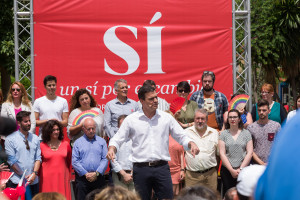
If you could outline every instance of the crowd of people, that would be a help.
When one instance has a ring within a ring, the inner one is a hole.
[[[16,121],[16,129],[14,133],[1,139],[5,141],[1,148],[5,149],[7,160],[1,160],[0,171],[9,171],[14,172],[10,179],[1,188],[16,188],[24,175],[27,183],[25,198],[30,199],[36,195],[35,200],[42,193],[58,193],[68,200],[72,199],[71,195],[70,174],[73,169],[75,173],[75,200],[94,199],[107,199],[105,196],[128,191],[132,199],[187,199],[185,195],[207,194],[216,194],[211,198],[217,198],[219,172],[222,182],[222,194],[231,193],[231,188],[238,187],[238,178],[248,166],[254,164],[264,166],[268,165],[269,156],[273,142],[287,117],[287,113],[283,106],[273,100],[274,88],[269,84],[263,84],[261,91],[261,98],[253,107],[251,113],[244,107],[238,109],[229,109],[229,102],[224,94],[214,89],[216,78],[212,71],[204,71],[201,78],[202,88],[190,95],[191,89],[188,82],[182,81],[177,84],[177,97],[170,103],[156,95],[156,83],[152,80],[146,80],[138,92],[139,102],[129,99],[127,81],[123,79],[116,80],[114,86],[116,93],[116,98],[106,103],[104,114],[97,106],[96,100],[86,88],[77,90],[68,104],[67,100],[56,95],[57,78],[49,74],[44,79],[44,86],[46,90],[46,95],[38,99],[32,104],[22,83],[16,81],[11,85],[6,99],[1,108],[1,116],[12,119]],[[288,120],[292,119],[300,105],[300,95],[295,102],[295,111],[288,113]],[[109,184],[116,187],[103,188],[108,184],[104,177],[108,177]],[[195,187],[206,186],[205,190],[201,187],[197,193]],[[70,141],[70,143],[64,136],[64,128]],[[37,126],[40,130],[35,135]],[[0,96],[1,102],[4,97]]]

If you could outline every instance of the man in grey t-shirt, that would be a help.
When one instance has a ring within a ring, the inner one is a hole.
[[[266,165],[268,161],[268,159],[274,139],[276,134],[280,129],[281,127],[279,123],[268,119],[268,116],[271,110],[270,110],[268,101],[264,100],[260,100],[257,104],[258,109],[259,120],[249,125],[247,129],[249,130],[252,136],[254,145],[253,160],[258,164],[262,165]]]

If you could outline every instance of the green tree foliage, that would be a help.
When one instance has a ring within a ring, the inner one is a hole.
[[[275,86],[279,78],[278,67],[281,67],[288,78],[299,76],[299,54],[300,40],[299,36],[300,30],[300,15],[299,0],[251,0],[251,34],[252,60],[254,81],[254,88],[259,90],[259,87],[255,87],[255,85],[264,81],[272,84]],[[263,76],[258,76],[259,73]],[[296,91],[296,88],[292,89]]]
[[[6,94],[10,85],[11,80],[10,76],[13,70],[14,64],[14,45],[13,12],[13,1],[11,0],[1,0],[0,13],[0,63],[1,83],[1,87],[3,91],[3,94]]]

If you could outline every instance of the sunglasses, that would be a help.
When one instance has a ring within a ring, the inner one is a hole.
[[[181,89],[177,91],[180,93],[184,92],[185,93],[189,93],[189,90],[187,90]]]
[[[26,144],[26,149],[29,150],[30,150],[30,148],[27,138],[25,141],[24,139],[25,146]]]
[[[209,74],[207,75],[213,75],[214,77],[214,73],[211,71],[204,71],[203,74],[205,75]]]
[[[10,90],[20,92],[22,90],[19,88],[13,88]]]

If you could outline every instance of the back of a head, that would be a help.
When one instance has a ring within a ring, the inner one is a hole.
[[[95,200],[140,200],[139,196],[135,193],[131,191],[125,189],[125,188],[119,186],[115,186],[113,187],[108,187],[104,189],[98,194],[95,196]]]
[[[231,187],[233,188],[228,189],[224,196],[224,199],[222,200],[235,200],[237,195],[237,191],[236,187]]]
[[[38,193],[38,194],[34,196],[32,200],[66,200],[66,198],[61,194],[57,192],[48,192],[46,193]]]
[[[218,194],[215,190],[215,192],[210,189],[206,187],[201,185],[202,186],[196,186],[184,189],[178,197],[177,200],[216,200],[220,199]]]

